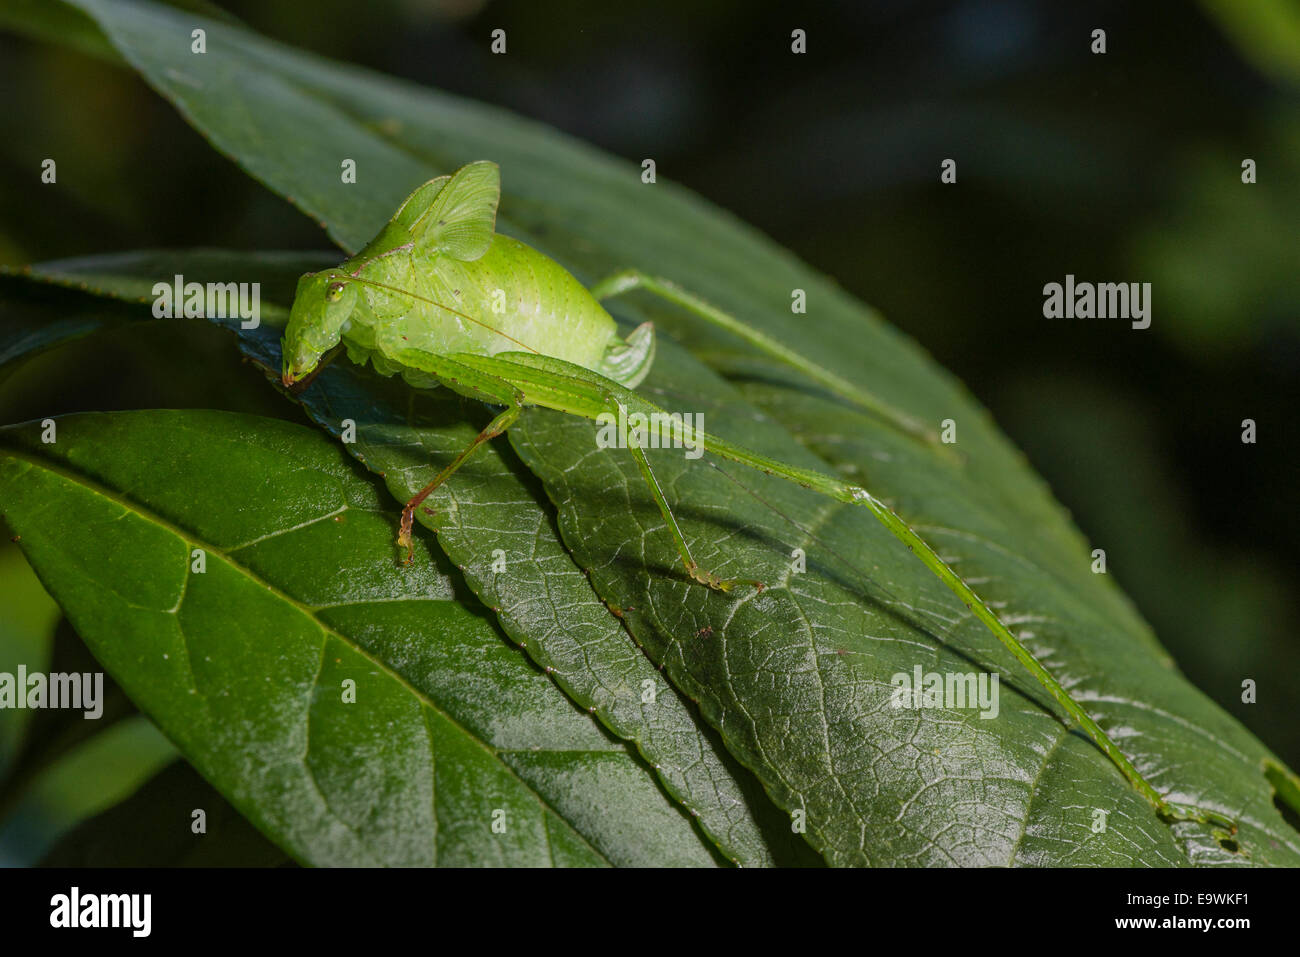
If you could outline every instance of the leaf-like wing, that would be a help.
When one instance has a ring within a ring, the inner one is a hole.
[[[415,243],[416,251],[436,251],[462,261],[473,261],[485,254],[494,235],[496,215],[500,194],[500,178],[497,164],[487,161],[478,161],[464,166],[449,178],[442,177],[431,181],[417,191],[398,216],[404,221],[409,218],[408,229]],[[424,211],[411,218],[411,212],[430,195],[427,191],[442,179],[447,181],[432,194]]]

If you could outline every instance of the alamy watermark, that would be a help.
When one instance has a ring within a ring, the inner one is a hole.
[[[84,710],[84,719],[91,720],[101,718],[103,710],[103,673],[28,673],[26,666],[20,664],[16,673],[0,672],[0,709],[65,709]]]
[[[628,413],[621,405],[617,414],[606,412],[600,413],[596,420],[598,427],[596,439],[598,448],[627,448],[630,440],[639,448],[684,448],[686,459],[699,459],[704,452],[703,413],[677,413],[657,412],[649,414],[637,412]]]
[[[79,887],[74,885],[67,894],[54,894],[50,900],[51,911],[49,921],[51,927],[58,929],[92,928],[129,929],[135,938],[148,937],[151,932],[152,895],[148,893],[83,893]]]
[[[1118,318],[1131,320],[1132,329],[1148,329],[1151,323],[1151,283],[1108,283],[1076,282],[1073,274],[1067,274],[1064,284],[1055,282],[1046,283],[1043,288],[1044,301],[1043,314],[1045,318]]]
[[[892,706],[896,708],[921,709],[932,708],[957,709],[979,709],[981,719],[997,718],[999,711],[999,675],[995,673],[949,673],[927,672],[918,663],[911,673],[897,672],[890,678],[894,689],[891,699]]]
[[[260,324],[260,283],[214,283],[185,282],[182,275],[176,274],[172,283],[159,281],[153,285],[152,292],[154,296],[153,313],[154,318],[213,318],[228,319],[239,318],[241,329],[256,329]]]

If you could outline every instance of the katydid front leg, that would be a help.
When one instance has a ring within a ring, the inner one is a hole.
[[[281,382],[293,395],[297,395],[306,390],[319,374],[332,362],[346,350],[341,343],[323,355],[314,369],[305,376],[299,379],[295,379],[286,374],[282,374]]]

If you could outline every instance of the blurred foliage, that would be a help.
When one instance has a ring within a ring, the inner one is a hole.
[[[4,590],[4,615],[0,619],[0,673],[15,674],[20,664],[32,671],[47,671],[54,628],[60,617],[59,607],[46,594],[18,548],[6,542],[0,548],[0,577]],[[33,711],[0,709],[0,780],[9,773],[19,754]]]
[[[53,867],[96,866],[292,866],[294,862],[264,837],[217,792],[183,761],[176,761],[151,779],[127,800],[71,830],[48,853],[40,864]],[[199,835],[192,832],[192,809],[203,809],[205,831]]]
[[[1049,481],[1187,674],[1293,765],[1299,764],[1300,590],[1291,569],[1300,535],[1293,391],[1300,367],[1300,273],[1295,232],[1300,195],[1297,5],[1289,0],[1065,4],[1010,0],[822,5],[794,11],[786,4],[668,2],[648,9],[583,1],[557,8],[523,1],[387,0],[358,11],[348,0],[319,0],[308,15],[290,0],[234,0],[222,5],[260,31],[298,46],[510,108],[630,158],[655,157],[659,171],[734,211],[874,305],[968,384]],[[314,249],[328,244],[315,226],[216,154],[128,70],[54,46],[0,34],[0,77],[10,91],[0,135],[0,262],[11,264],[118,249],[193,245]],[[166,322],[155,336],[100,337],[62,358],[59,379],[37,358],[0,387],[3,421],[81,409],[174,406],[229,408],[229,376],[248,375],[216,329],[204,357],[179,378]],[[1154,326],[1140,335],[1116,324],[1043,320],[1041,287],[1064,277],[1154,283]],[[37,612],[18,612],[19,571],[0,561],[5,627]],[[58,155],[60,190],[39,185],[40,161]],[[508,55],[491,56],[487,36],[496,26],[508,30]],[[939,184],[939,161],[958,159],[959,185]],[[809,54],[788,54],[792,27],[808,30]],[[1105,60],[1087,52],[1093,27],[1108,31]],[[1260,704],[1240,703],[1242,679],[1260,681]],[[1259,444],[1241,445],[1240,421],[1259,422]],[[1259,183],[1240,183],[1243,158],[1257,160]],[[285,415],[268,391],[266,408],[236,410]]]
[[[1240,52],[1262,69],[1292,83],[1300,81],[1300,4],[1293,0],[1201,0],[1205,10],[1219,21],[1228,36],[1236,39]]]
[[[1178,321],[1156,328],[1184,353],[1185,360],[1204,368],[1267,352],[1272,345],[1294,348],[1295,324],[1300,311],[1300,244],[1294,235],[1300,220],[1300,117],[1291,111],[1260,117],[1257,136],[1261,153],[1272,161],[1263,172],[1269,189],[1244,189],[1239,177],[1243,158],[1232,156],[1219,143],[1191,149],[1172,172],[1170,209],[1166,215],[1148,223],[1132,237],[1129,254],[1137,271],[1152,280]]]
[[[173,747],[148,720],[140,716],[111,678],[104,677],[101,717],[87,721],[81,710],[0,710],[0,742],[7,746],[0,756],[0,867],[38,863],[60,838],[81,823],[131,795],[156,772],[177,756]],[[88,650],[66,621],[54,627],[58,613],[15,546],[6,544],[0,554],[6,592],[5,622],[0,631],[0,670],[16,673],[19,662],[30,672],[81,673],[101,671]]]

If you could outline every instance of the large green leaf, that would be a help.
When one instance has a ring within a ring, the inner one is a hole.
[[[222,413],[157,411],[60,417],[56,442],[45,444],[39,422],[0,430],[0,502],[31,563],[104,667],[232,803],[297,859],[310,863],[710,864],[710,848],[634,757],[567,702],[550,681],[505,643],[470,596],[457,593],[456,577],[421,544],[417,568],[397,570],[390,549],[393,514],[375,487],[321,433],[283,422]],[[195,571],[194,549],[204,551],[206,568]]]
[[[623,612],[635,637],[720,730],[726,743],[788,812],[806,811],[809,839],[835,863],[1290,862],[1300,861],[1300,841],[1273,804],[1266,749],[1182,680],[1135,611],[1106,578],[1090,574],[1087,547],[1039,481],[958,385],[851,298],[710,206],[666,184],[642,186],[636,170],[513,117],[296,53],[237,28],[145,4],[78,0],[122,54],[219,148],[322,222],[345,249],[357,249],[420,180],[475,158],[495,158],[503,167],[502,229],[542,247],[585,279],[624,264],[666,274],[923,420],[954,419],[964,460],[955,464],[764,366],[725,340],[658,310],[653,313],[712,368],[748,378],[743,396],[687,353],[666,344],[646,389],[674,410],[704,412],[710,429],[794,462],[837,468],[889,500],[998,606],[1033,649],[1118,740],[1146,775],[1173,796],[1223,810],[1243,822],[1236,845],[1220,846],[1204,828],[1162,825],[1090,743],[1063,728],[1046,699],[1000,648],[904,550],[864,518],[758,476],[734,476],[795,522],[790,526],[718,473],[665,455],[657,462],[701,559],[716,571],[778,584],[756,598],[718,596],[682,581],[671,545],[624,457],[596,450],[590,426],[532,413],[511,433],[515,447],[558,505],[562,537],[605,601]],[[920,666],[929,671],[996,670],[1005,677],[1000,718],[986,723],[970,711],[889,709],[890,676]],[[501,503],[476,496],[471,472],[467,490],[448,489],[434,501],[443,516],[465,496],[477,498],[475,521],[495,534],[545,526],[520,511],[530,481]],[[541,616],[566,621],[571,609],[535,593]],[[809,553],[809,572],[791,576],[788,553],[797,544]],[[189,30],[208,29],[208,55],[188,53]],[[357,186],[338,181],[342,158],[358,161]],[[808,292],[809,315],[788,313],[793,289]],[[481,575],[468,578],[494,604]],[[506,553],[512,566],[530,556]]]
[[[817,859],[769,802],[753,777],[735,762],[698,717],[694,705],[678,694],[635,646],[560,543],[551,514],[532,478],[505,449],[487,449],[466,473],[475,493],[459,498],[438,523],[441,544],[485,601],[490,602],[506,631],[576,700],[622,737],[635,742],[672,794],[681,799],[729,857],[747,866],[814,863]],[[467,422],[465,404],[434,395],[414,405],[407,389],[355,368],[328,368],[318,386],[302,397],[307,411],[336,433],[345,418],[357,422],[357,441],[347,448],[385,479],[400,499],[408,498],[433,470],[466,445],[478,429]],[[176,253],[150,252],[62,261],[33,267],[30,277],[126,302],[150,302],[153,283],[178,271],[191,281],[264,281],[265,315],[282,315],[293,286],[292,268],[305,258],[270,254],[255,257],[209,250]],[[270,369],[278,365],[278,333],[269,328],[241,331],[246,350]],[[497,555],[510,555],[506,574],[493,571]]]

